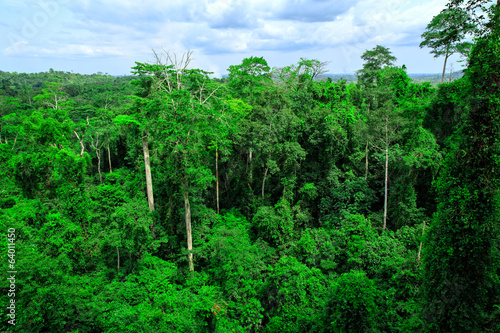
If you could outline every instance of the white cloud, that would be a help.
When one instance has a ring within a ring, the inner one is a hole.
[[[23,52],[28,49],[28,42],[26,41],[19,41],[6,48],[3,51],[4,54],[10,56],[12,56],[20,53]]]
[[[69,44],[61,45],[61,44],[41,46],[29,44],[27,41],[22,41],[3,49],[3,54],[10,56],[20,56],[18,55],[27,56],[31,55],[40,56],[50,56],[55,58],[68,57],[68,56],[75,57],[85,57],[120,56],[124,55],[124,51],[114,46],[99,45]]]
[[[163,48],[181,53],[186,50],[194,49],[203,63],[217,70],[225,69],[231,64],[222,64],[221,59],[227,59],[230,54],[253,54],[265,52],[272,52],[283,55],[294,53],[294,62],[298,52],[307,57],[336,49],[336,54],[343,54],[340,60],[351,62],[365,50],[379,44],[390,47],[413,45],[418,48],[420,35],[429,21],[446,5],[447,0],[361,0],[351,1],[329,0],[171,0],[167,1],[147,0],[83,0],[79,1],[55,0],[59,6],[46,24],[39,27],[33,36],[22,35],[23,22],[32,22],[34,13],[43,9],[37,3],[50,3],[45,0],[30,0],[33,6],[28,8],[21,2],[10,2],[0,5],[0,19],[4,24],[0,26],[0,48],[4,57],[35,55],[63,59],[128,57],[132,61],[146,61],[152,57],[151,49]],[[7,38],[12,35],[21,36],[17,38]]]

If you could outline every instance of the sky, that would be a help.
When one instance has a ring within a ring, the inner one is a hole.
[[[447,0],[183,0],[0,0],[0,71],[26,73],[47,72],[51,68],[60,71],[88,74],[101,72],[113,75],[128,75],[136,62],[154,62],[153,51],[174,53],[180,56],[188,50],[193,51],[192,67],[212,72],[218,77],[227,73],[228,66],[240,64],[247,57],[264,57],[271,67],[281,67],[297,63],[301,57],[329,62],[327,69],[334,74],[354,73],[362,67],[361,54],[377,45],[388,47],[397,58],[397,66],[405,65],[410,73],[441,73],[444,59],[433,57],[427,48],[420,49],[421,35],[432,18],[445,8]],[[457,55],[448,62],[457,70],[462,68]]]

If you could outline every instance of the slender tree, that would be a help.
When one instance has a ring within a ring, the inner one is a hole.
[[[101,150],[104,143],[99,138],[99,133],[96,133],[95,136],[90,135],[91,143],[90,143],[93,149],[95,150],[96,156],[98,160],[98,167],[99,181],[102,182],[102,177],[101,170],[100,165],[101,167]]]
[[[383,221],[383,231],[387,228],[388,201],[389,179],[389,161],[393,144],[400,138],[402,122],[401,111],[396,108],[390,101],[373,111],[368,120],[370,122],[369,127],[369,141],[371,145],[382,153],[384,158],[384,198]]]
[[[467,36],[473,32],[475,28],[474,24],[468,23],[469,16],[467,12],[460,8],[447,8],[437,15],[432,20],[427,26],[426,30],[422,35],[423,40],[420,45],[420,48],[427,47],[432,48],[431,53],[436,58],[444,55],[444,61],[441,84],[443,83],[445,74],[447,61],[450,56],[457,52],[465,56],[470,51],[471,43],[464,40]]]
[[[146,181],[147,193],[148,205],[151,212],[155,210],[154,202],[153,187],[151,170],[151,166],[149,150],[148,141],[148,131],[144,130],[142,133],[142,144],[144,159],[145,171]]]

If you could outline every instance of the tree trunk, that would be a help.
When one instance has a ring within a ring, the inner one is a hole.
[[[154,202],[153,191],[152,180],[150,164],[150,160],[147,137],[147,132],[143,132],[142,142],[143,148],[144,157],[145,169],[146,176],[147,194],[148,204],[150,211],[154,211]]]
[[[249,155],[249,162],[250,166],[249,175],[249,182],[252,182],[253,174],[253,167],[252,162],[253,154],[252,156],[252,151],[250,148]]]
[[[13,146],[12,146],[11,150],[13,150],[16,144],[17,138],[18,138],[19,130],[16,134],[16,136],[14,140]]]
[[[83,157],[84,150],[85,150],[84,146],[83,141],[84,134],[83,133],[81,139],[80,137],[76,131],[74,131],[74,133],[76,136],[80,144],[81,148],[80,158],[81,157]]]
[[[266,178],[269,168],[266,168],[265,173],[263,178],[262,187],[262,199],[264,199],[264,198],[265,182]]]
[[[369,162],[368,161],[369,157],[368,156],[369,140],[367,139],[365,150],[365,179],[367,179],[368,173]],[[369,102],[367,113],[369,117],[370,112],[370,108],[371,104]]]
[[[107,148],[108,157],[109,167],[110,173],[112,173],[112,165],[111,161],[110,154],[109,142],[108,141]]]
[[[89,119],[87,116],[87,123],[85,128],[82,133],[81,138],[80,137],[76,131],[74,131],[74,133],[76,136],[80,144],[81,148],[80,158],[81,157],[83,157],[84,149],[85,151],[84,143],[84,139],[85,133],[89,125]]]
[[[387,220],[387,212],[388,192],[388,147],[386,147],[386,152],[385,171],[385,184],[384,203],[384,217],[383,230],[387,229],[386,228]]]
[[[103,145],[103,143],[102,142],[99,146],[99,134],[96,134],[95,141],[92,135],[90,136],[91,142],[91,147],[94,148],[98,162],[98,168],[99,180],[101,184],[102,182],[102,174],[100,168],[101,163],[100,152]]]
[[[191,213],[188,192],[188,184],[185,182],[183,186],[183,192],[185,207],[185,217],[187,237],[188,258],[189,264],[189,269],[190,271],[194,271],[193,257],[192,248],[192,234],[191,217]]]
[[[384,203],[384,215],[383,230],[385,230],[387,225],[387,212],[388,192],[388,154],[389,148],[388,127],[388,119],[386,116],[386,123],[385,127],[386,135],[386,139],[385,160],[385,176]]]
[[[217,209],[217,214],[219,214],[219,181],[218,164],[218,148],[216,148],[216,191]]]
[[[441,84],[443,84],[444,80],[446,66],[448,57],[449,57],[449,45],[448,45],[445,57],[443,69],[442,75],[442,79]]]
[[[96,154],[98,161],[98,171],[99,175],[100,183],[102,183],[102,175],[100,169],[100,149],[96,149]]]
[[[421,240],[420,244],[417,258],[417,268],[419,264],[421,259],[421,252],[423,243]],[[422,236],[424,235],[426,224],[426,223],[424,220],[423,227]]]

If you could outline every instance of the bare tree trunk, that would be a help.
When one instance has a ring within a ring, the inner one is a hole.
[[[218,149],[216,146],[216,188],[217,210],[217,214],[219,214],[219,181],[218,164]]]
[[[150,158],[149,154],[148,143],[147,132],[143,132],[142,142],[143,148],[145,168],[146,177],[147,193],[148,204],[150,211],[154,211],[155,210],[154,205],[153,188],[152,184],[152,180],[150,164]]]
[[[94,138],[91,134],[90,136],[92,149],[93,147],[95,150],[96,156],[98,160],[98,171],[100,183],[102,183],[102,174],[100,168],[101,161],[100,154],[101,149],[103,145],[103,143],[99,144],[99,135],[97,132],[95,139]]]
[[[419,264],[420,262],[421,256],[422,244],[422,240],[420,243],[417,259],[417,268]],[[423,229],[422,235],[424,235],[426,224],[426,223],[424,220]]]
[[[89,120],[87,116],[87,124],[84,130],[83,130],[81,138],[80,137],[76,131],[74,131],[74,133],[76,136],[80,144],[81,148],[80,158],[81,157],[83,157],[84,149],[85,149],[84,146],[83,139],[84,141],[85,132],[89,125]]]
[[[109,143],[108,141],[107,148],[108,157],[109,167],[110,173],[112,173],[112,166],[111,162],[110,153]]]
[[[365,150],[365,179],[367,179],[368,173],[369,161],[368,163],[369,156],[368,158],[369,149],[368,151],[369,145],[369,140],[367,139]],[[370,112],[370,108],[371,104],[369,102],[368,107],[367,113],[369,116]]]
[[[386,228],[387,222],[387,212],[388,192],[388,147],[386,147],[385,154],[386,152],[385,171],[385,185],[384,204],[384,215],[383,230],[387,229]]]
[[[448,50],[449,52],[449,47],[448,45],[447,49],[444,62],[443,70],[442,75],[442,79],[441,84],[443,84],[444,80],[446,66],[448,57],[449,57]]]
[[[386,117],[386,123],[385,127],[386,135],[385,164],[385,175],[384,204],[384,215],[383,230],[385,230],[387,225],[387,211],[388,191],[388,155],[389,147],[388,126],[388,117]]]
[[[98,159],[98,171],[99,175],[100,183],[102,182],[102,175],[100,169],[100,149],[96,149],[96,155]]]
[[[14,140],[13,146],[12,146],[11,150],[13,150],[16,144],[16,142],[18,137],[19,131],[18,133],[17,131],[16,136]]]
[[[252,162],[253,154],[252,156],[252,151],[250,148],[249,155],[250,170],[249,173],[249,181],[252,182],[253,174],[253,167]]]
[[[189,269],[190,271],[194,271],[193,257],[192,248],[192,234],[191,217],[191,213],[188,192],[188,185],[186,182],[183,187],[184,187],[183,192],[185,207],[185,220],[186,224],[187,240],[188,255],[189,265]]]
[[[263,178],[262,187],[262,199],[264,199],[264,195],[265,185],[266,178],[269,168],[266,168],[265,173]]]

